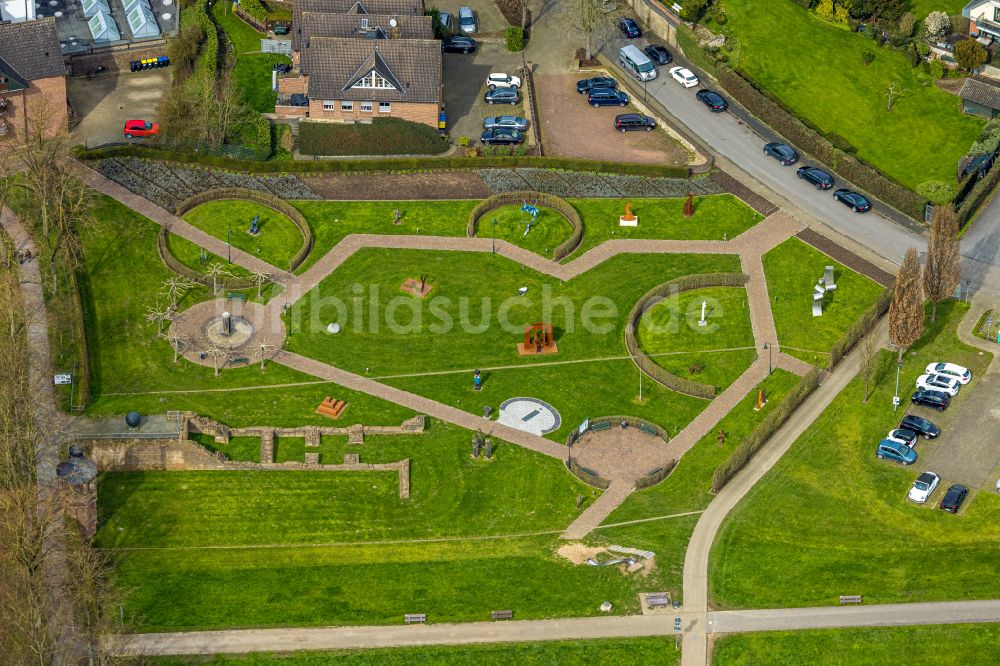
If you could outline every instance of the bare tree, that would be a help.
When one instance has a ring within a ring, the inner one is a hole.
[[[257,286],[257,300],[261,299],[262,289],[265,284],[270,284],[273,280],[271,273],[263,269],[252,269],[250,270],[252,282]]]
[[[887,85],[887,93],[886,91],[887,102],[886,113],[891,112],[895,102],[909,92],[909,90],[901,88],[896,82],[889,82]]]
[[[923,273],[924,290],[932,302],[932,322],[936,321],[936,311],[938,303],[950,297],[960,282],[961,274],[958,233],[959,229],[957,214],[951,205],[936,207],[932,216],[926,261]]]
[[[207,276],[212,279],[212,290],[215,295],[218,291],[218,284],[220,279],[231,276],[231,272],[224,266],[218,262],[214,262],[208,266],[205,272]]]
[[[878,366],[878,346],[876,340],[876,334],[874,330],[866,335],[859,348],[859,370],[864,380],[864,391],[862,404],[866,404],[870,396],[871,390],[871,384]]]
[[[148,307],[144,316],[149,323],[155,323],[157,326],[157,337],[162,337],[163,333],[162,326],[164,321],[169,321],[172,316],[172,308],[157,305]]]
[[[618,2],[614,0],[566,0],[562,5],[561,20],[572,30],[586,41],[586,59],[591,59],[593,55],[614,32],[617,18]]]
[[[163,281],[163,291],[171,300],[171,308],[176,310],[178,306],[178,300],[181,295],[196,286],[192,280],[179,276],[173,276]]]
[[[208,354],[213,357],[214,365],[214,375],[217,377],[220,373],[221,367],[228,363],[231,357],[230,351],[221,347],[213,346],[208,350]]]
[[[916,249],[912,247],[907,250],[897,275],[893,297],[888,313],[888,327],[890,340],[898,349],[897,363],[902,363],[903,354],[908,347],[918,340],[923,330],[924,318],[920,263]]]
[[[273,351],[279,348],[279,345],[274,344],[266,340],[261,340],[258,344],[258,352],[261,372],[265,369],[265,359],[268,358],[268,352]]]
[[[169,329],[166,336],[174,351],[174,356],[173,360],[174,364],[178,363],[179,357],[182,351],[189,341],[186,336],[174,329]]]

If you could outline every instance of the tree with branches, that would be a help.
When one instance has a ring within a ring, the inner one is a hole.
[[[566,0],[562,4],[562,9],[560,17],[563,23],[586,41],[586,59],[590,59],[601,44],[614,34],[616,27],[618,4],[617,0]]]
[[[925,292],[932,303],[931,323],[935,321],[937,305],[952,295],[960,282],[961,270],[958,233],[959,229],[958,219],[955,209],[950,205],[936,207],[932,217],[926,260],[923,272],[923,284]]]
[[[219,289],[218,285],[221,280],[232,275],[230,271],[223,265],[217,262],[214,262],[209,265],[205,271],[206,275],[212,279],[212,288],[213,294],[217,294]]]
[[[169,329],[167,333],[166,338],[174,350],[173,363],[177,364],[181,353],[188,343],[189,341],[188,337],[176,330],[176,326],[174,329]]]
[[[262,372],[265,368],[265,360],[269,357],[267,352],[276,351],[280,346],[267,340],[262,340],[258,342],[257,348],[259,357],[260,369]]]
[[[273,281],[273,277],[270,272],[264,269],[254,268],[256,269],[250,269],[251,279],[257,288],[257,300],[261,299],[263,286],[269,284]]]
[[[906,349],[918,340],[923,330],[924,318],[920,262],[915,248],[911,247],[907,250],[897,275],[893,296],[888,313],[888,328],[890,340],[898,349],[897,363],[902,363],[903,355]]]
[[[231,358],[231,354],[229,350],[218,346],[213,346],[208,350],[208,354],[213,357],[214,364],[214,376],[218,377],[222,366],[229,362]]]
[[[162,331],[163,322],[171,320],[173,310],[168,306],[162,306],[158,305],[148,307],[144,316],[150,324],[155,323],[157,326],[157,337],[163,337],[163,329]]]
[[[197,286],[193,281],[181,276],[173,276],[163,281],[163,291],[167,297],[171,299],[171,309],[177,310],[179,298],[189,290]]]
[[[871,385],[878,367],[878,347],[876,339],[876,332],[873,330],[868,333],[862,341],[859,347],[859,372],[864,380],[864,391],[862,400],[862,404],[866,404],[871,394]]]
[[[954,45],[953,50],[954,58],[959,67],[968,70],[976,69],[986,62],[990,56],[984,46],[977,41],[970,38],[958,42]]]

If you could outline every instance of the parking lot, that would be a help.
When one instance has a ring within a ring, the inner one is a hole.
[[[483,99],[486,88],[485,81],[491,72],[516,73],[522,62],[520,53],[509,53],[501,44],[482,44],[474,54],[444,54],[445,109],[449,133],[453,141],[457,142],[460,136],[472,137],[478,145],[483,118],[494,115],[524,115],[523,105],[487,105]]]
[[[123,130],[125,121],[131,119],[156,120],[156,108],[165,93],[170,88],[171,68],[163,68],[134,73],[128,72],[97,76],[91,79],[84,77],[68,78],[67,95],[78,120],[70,133],[76,142],[92,147],[111,142],[124,141]]]

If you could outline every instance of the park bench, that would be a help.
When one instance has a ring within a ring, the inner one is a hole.
[[[247,295],[237,292],[228,292],[227,295],[227,300],[245,302],[247,299]]]
[[[655,436],[659,436],[658,431],[653,427],[647,424],[641,423],[638,425],[638,429],[650,435]]]
[[[406,624],[417,623],[426,623],[426,614],[404,614],[404,620]]]
[[[512,619],[513,615],[513,610],[496,610],[491,612],[491,618],[494,620],[500,620],[502,619],[507,620]]]
[[[660,592],[662,593],[647,593],[646,598],[647,606],[651,608],[656,607],[668,607],[672,604],[668,593]]]
[[[242,365],[249,364],[250,360],[248,357],[237,357],[230,360],[230,365],[234,366],[244,364]]]
[[[595,432],[603,430],[610,429],[612,424],[609,420],[608,422],[602,422],[594,423],[590,425],[590,430]]]
[[[839,599],[840,605],[849,604],[862,604],[862,595],[840,595]]]

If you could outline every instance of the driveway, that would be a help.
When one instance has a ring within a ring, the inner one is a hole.
[[[523,105],[487,105],[483,99],[486,88],[485,81],[491,72],[516,73],[522,64],[521,53],[509,53],[502,44],[481,44],[476,53],[468,55],[446,53],[443,60],[445,112],[447,116],[447,127],[452,141],[457,143],[459,136],[471,137],[477,145],[482,131],[482,122],[485,117],[496,115],[524,115]]]
[[[623,161],[654,164],[688,164],[689,152],[662,128],[650,132],[634,131],[623,134],[613,129],[614,117],[621,113],[641,112],[633,105],[623,108],[617,106],[594,108],[588,105],[585,95],[578,94],[575,87],[576,81],[585,75],[571,74],[553,74],[535,76],[535,87],[538,97],[543,146],[546,155],[608,161]]]
[[[452,16],[453,22],[455,22],[454,31],[460,31],[457,25],[458,17],[459,6],[467,6],[471,8],[477,20],[478,33],[498,34],[504,32],[508,24],[499,10],[494,0],[449,0],[449,2],[435,5],[440,11],[449,12]],[[470,36],[477,37],[476,33]]]
[[[170,89],[171,68],[163,68],[134,73],[129,72],[100,76],[90,79],[83,77],[69,78],[67,88],[69,101],[75,112],[78,122],[71,132],[71,136],[76,142],[92,147],[106,143],[124,140],[122,131],[126,120],[131,119],[156,120],[156,108],[165,93]]]

